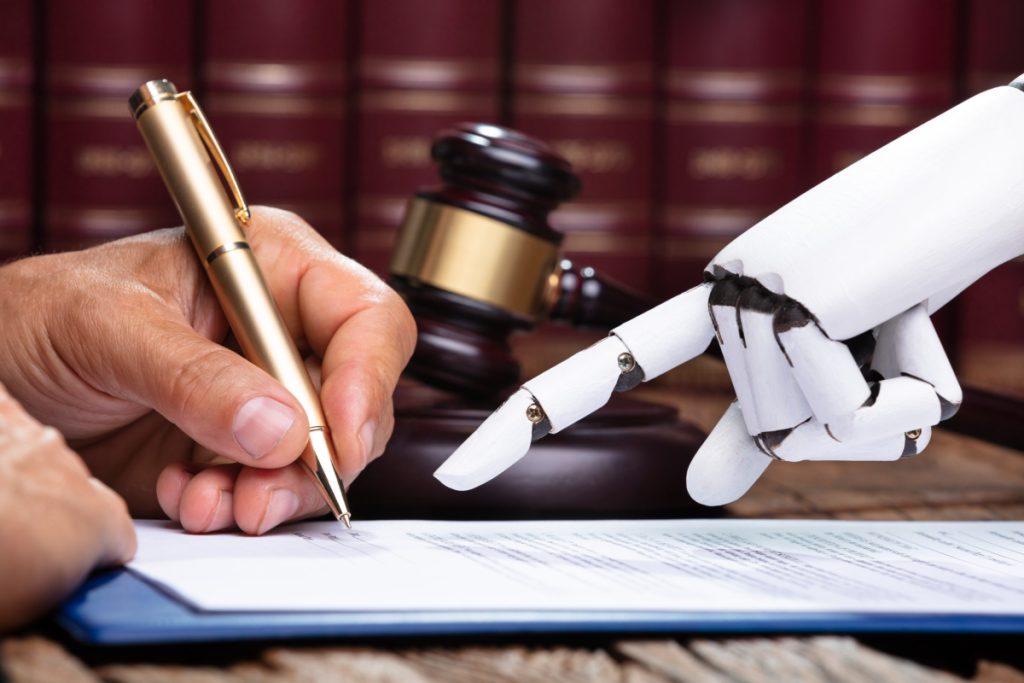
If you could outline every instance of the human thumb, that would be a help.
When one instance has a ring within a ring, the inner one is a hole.
[[[146,325],[145,333],[132,338],[132,343],[113,353],[108,376],[116,378],[118,394],[157,411],[202,446],[241,464],[266,468],[280,467],[296,460],[308,440],[307,420],[295,398],[271,376],[238,354],[205,338],[183,323],[172,321],[160,321]]]

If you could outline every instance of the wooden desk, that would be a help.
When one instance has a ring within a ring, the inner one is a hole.
[[[629,640],[512,640],[381,643],[336,646],[323,644],[180,647],[145,650],[82,651],[70,644],[31,633],[0,641],[0,666],[10,683],[64,681],[239,683],[338,681],[398,682],[471,681],[610,681],[634,683],[700,682],[873,681],[927,682],[965,680],[929,665],[950,668],[974,681],[1024,683],[1024,650],[1018,639],[935,636],[750,638]],[[776,463],[745,498],[728,508],[734,516],[873,519],[1024,519],[1024,454],[938,429],[928,450],[919,457],[893,463]],[[691,419],[710,430],[729,398],[690,395],[671,388],[646,388],[646,398],[676,405]]]

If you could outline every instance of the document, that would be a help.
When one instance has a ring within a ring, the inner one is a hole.
[[[1024,614],[1024,522],[889,522],[754,520],[481,522],[359,521],[351,532],[332,522],[303,523],[285,527],[260,538],[233,534],[189,535],[167,522],[138,522],[139,552],[129,569],[200,611],[452,611],[456,610],[748,612],[993,615]]]

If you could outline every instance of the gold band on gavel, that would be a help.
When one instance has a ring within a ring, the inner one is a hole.
[[[535,319],[546,316],[553,302],[557,287],[559,256],[558,245],[477,213],[416,197],[410,201],[390,266],[391,273],[487,304],[492,305],[519,316]]]

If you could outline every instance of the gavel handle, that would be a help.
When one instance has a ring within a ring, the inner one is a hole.
[[[562,273],[559,284],[559,294],[549,316],[551,320],[565,322],[575,327],[606,330],[618,326],[655,306],[659,301],[604,276],[591,267],[579,267],[567,259],[562,261]],[[721,352],[716,342],[712,342],[706,352],[710,356],[721,360]]]
[[[604,276],[591,267],[578,265],[565,258],[561,263],[562,272],[558,289],[558,296],[549,316],[551,320],[565,322],[575,327],[609,329],[637,316],[657,304],[657,300]]]

